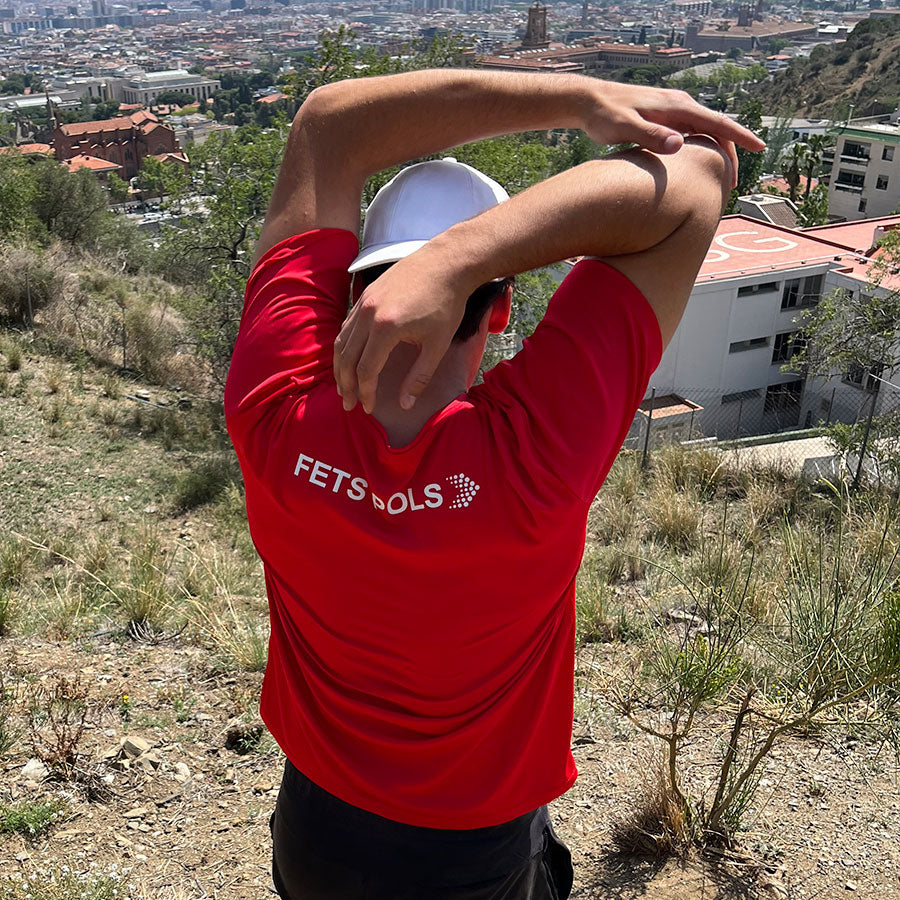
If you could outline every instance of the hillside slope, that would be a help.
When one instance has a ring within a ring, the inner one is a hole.
[[[808,59],[794,59],[786,70],[777,73],[772,80],[761,83],[754,91],[767,111],[839,119],[847,115],[851,104],[855,116],[873,115],[889,112],[896,108],[900,94],[900,15],[887,19],[866,20],[858,24],[845,42],[831,46],[822,45],[816,48]]]

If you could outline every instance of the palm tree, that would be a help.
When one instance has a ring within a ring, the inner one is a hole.
[[[806,144],[807,149],[806,153],[805,168],[806,184],[804,192],[804,202],[808,199],[811,189],[811,182],[813,177],[820,169],[823,153],[829,143],[828,138],[823,134],[808,136]]]
[[[807,157],[807,149],[805,144],[795,142],[791,147],[791,151],[782,162],[781,167],[782,174],[789,186],[789,198],[792,203],[796,202],[797,193],[801,180],[801,174],[805,170]]]

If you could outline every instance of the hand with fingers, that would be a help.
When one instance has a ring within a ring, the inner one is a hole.
[[[334,376],[345,410],[351,410],[358,400],[369,414],[375,406],[378,377],[394,348],[401,342],[418,346],[420,353],[400,389],[400,407],[409,410],[423,391],[448,348],[463,316],[470,289],[454,280],[451,271],[430,261],[429,253],[424,248],[396,263],[369,286],[349,313],[335,342],[334,361]]]
[[[707,109],[685,92],[678,90],[652,88],[599,81],[596,99],[586,116],[584,131],[595,141],[602,144],[635,143],[655,153],[668,154],[676,152],[683,146],[685,133],[705,134],[715,139],[723,148],[731,160],[733,172],[733,186],[737,184],[738,163],[735,144],[755,152],[765,149],[764,141],[722,113]]]

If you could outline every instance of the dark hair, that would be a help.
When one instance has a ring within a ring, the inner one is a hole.
[[[467,300],[465,312],[458,328],[454,335],[453,340],[463,342],[473,337],[477,332],[485,315],[496,300],[500,298],[505,290],[514,283],[514,279],[509,277],[501,280],[488,282],[475,289]],[[364,288],[369,286],[382,274],[394,264],[391,262],[367,268],[359,271],[356,276]]]

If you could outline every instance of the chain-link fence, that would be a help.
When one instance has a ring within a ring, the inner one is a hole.
[[[810,473],[831,476],[843,470],[858,478],[864,471],[882,478],[895,454],[900,458],[900,389],[878,377],[809,382],[799,379],[762,388],[731,391],[716,389],[694,389],[662,390],[652,387],[636,414],[624,446],[640,453],[644,464],[649,464],[655,450],[676,443],[687,449],[727,450],[764,460],[785,463]],[[836,437],[831,426],[839,423],[851,427],[838,430]]]

